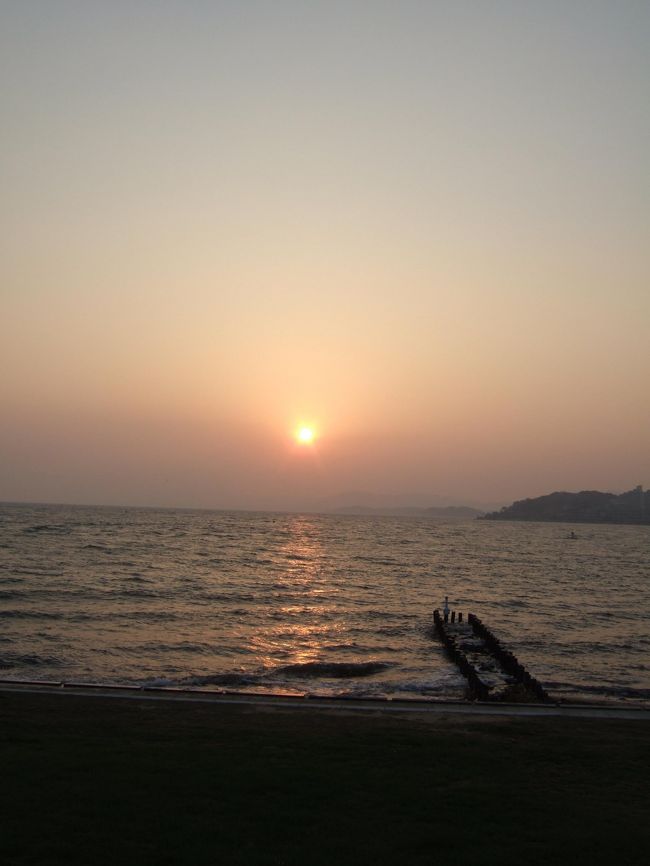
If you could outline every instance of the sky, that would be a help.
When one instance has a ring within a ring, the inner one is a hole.
[[[370,500],[377,504],[504,503],[557,490],[624,490],[650,482],[650,6],[646,1],[406,0],[301,0],[155,0],[0,0],[0,500],[199,507],[300,509]],[[300,425],[314,429],[313,443],[295,441]]]

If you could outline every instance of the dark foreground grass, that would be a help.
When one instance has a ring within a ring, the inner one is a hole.
[[[220,705],[125,701],[85,697],[0,694],[0,719],[2,784],[0,862],[7,864],[301,864],[594,864],[646,864],[648,855],[650,727],[648,722],[337,714],[305,709],[275,710]]]

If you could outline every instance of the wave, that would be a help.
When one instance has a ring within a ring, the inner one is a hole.
[[[376,634],[379,634],[385,637],[402,637],[407,633],[408,629],[402,626],[387,626],[383,627],[378,627],[375,631]]]
[[[389,663],[376,661],[360,663],[310,662],[287,665],[255,673],[238,671],[191,676],[182,680],[180,685],[200,687],[210,686],[229,687],[246,687],[272,684],[285,677],[311,679],[323,678],[328,679],[348,679],[372,676],[393,666]]]
[[[401,564],[399,560],[392,558],[382,558],[370,555],[356,555],[351,558],[355,561],[366,562],[378,565],[399,565]]]
[[[341,643],[337,644],[332,644],[324,645],[323,649],[328,652],[333,651],[342,651],[357,650],[359,646],[355,643]]]
[[[276,670],[277,673],[292,677],[303,678],[351,678],[372,676],[393,666],[388,662],[366,662],[360,663],[308,662],[304,663],[286,665]]]
[[[64,614],[44,611],[35,611],[10,609],[8,610],[0,610],[0,618],[13,619],[46,619],[59,620],[64,618]]]
[[[71,529],[67,526],[61,525],[39,524],[23,528],[22,532],[28,534],[39,533],[69,534]]]
[[[607,697],[612,698],[627,698],[639,700],[650,700],[650,689],[641,687],[636,687],[620,685],[600,685],[576,684],[559,681],[544,680],[544,684],[550,691],[565,692],[571,692],[577,694],[587,694]]]
[[[115,647],[118,653],[135,653],[149,658],[159,653],[176,654],[205,654],[211,652],[211,646],[201,643],[194,643],[185,641],[172,644],[159,642],[153,643],[154,642],[133,646],[123,646],[119,645]]]
[[[182,681],[183,685],[199,686],[200,687],[212,685],[219,686],[248,686],[255,685],[260,683],[260,677],[252,674],[236,673],[225,673],[220,674],[197,676],[190,677]]]
[[[141,622],[151,622],[155,623],[159,622],[166,623],[183,619],[183,615],[179,612],[168,610],[161,611],[159,610],[149,610],[143,609],[139,610],[123,611],[112,615],[112,619],[136,623]]]
[[[120,589],[119,596],[129,599],[153,599],[159,601],[169,598],[170,594],[159,590],[151,590],[127,585]],[[147,579],[140,576],[130,576],[126,579],[134,583],[151,583]]]
[[[63,661],[57,657],[53,656],[49,657],[44,657],[34,654],[22,654],[10,652],[0,655],[0,669],[9,669],[17,667],[32,667],[39,666],[58,667],[63,665]]]

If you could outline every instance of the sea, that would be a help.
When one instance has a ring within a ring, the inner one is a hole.
[[[416,517],[350,516],[129,508],[0,504],[0,679],[62,683],[104,684],[271,694],[426,700],[463,700],[466,696],[465,682],[432,633],[432,611],[448,596],[453,609],[477,614],[557,701],[650,705],[650,527],[467,520],[439,520]]]

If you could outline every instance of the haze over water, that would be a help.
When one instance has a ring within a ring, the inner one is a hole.
[[[484,522],[189,511],[5,505],[0,507],[0,671],[4,678],[138,684],[299,694],[374,697],[463,698],[464,682],[431,635],[431,613],[447,593],[456,609],[476,612],[557,699],[650,703],[650,640],[647,630],[650,602],[648,584],[650,528],[642,527]],[[578,540],[567,538],[573,527]]]

